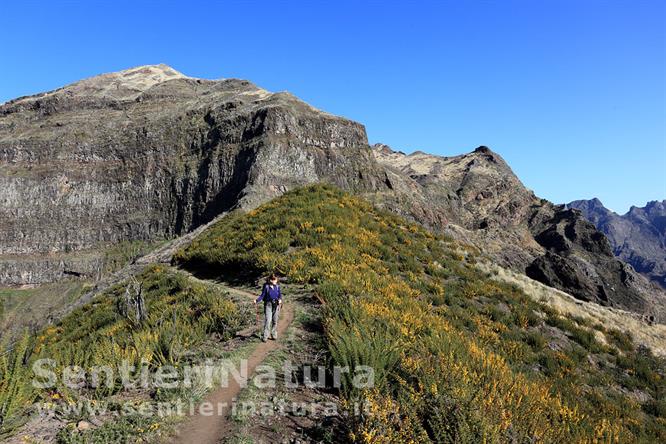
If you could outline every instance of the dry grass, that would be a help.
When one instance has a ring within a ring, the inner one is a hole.
[[[601,324],[607,329],[617,329],[631,334],[637,343],[647,346],[657,355],[666,356],[666,325],[660,324],[651,325],[641,320],[637,314],[588,302],[581,301],[564,292],[545,285],[526,276],[490,263],[477,263],[478,267],[483,271],[490,273],[494,279],[516,285],[537,301],[544,303],[557,310],[564,315],[578,316],[588,320],[593,324]]]

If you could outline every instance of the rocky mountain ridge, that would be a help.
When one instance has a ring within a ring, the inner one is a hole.
[[[607,238],[576,211],[539,198],[524,186],[501,157],[486,147],[480,147],[468,154],[450,157],[444,157],[418,152],[407,155],[380,144],[373,147],[373,151],[380,164],[413,182],[409,204],[399,206],[385,205],[393,210],[425,222],[463,241],[474,245],[501,265],[525,273],[530,277],[551,286],[565,291],[582,300],[620,307],[644,314],[651,319],[661,319],[664,315],[664,293],[634,271],[630,266],[615,258]],[[427,204],[431,212],[439,216],[435,219],[423,218],[418,209]]]
[[[632,266],[636,270],[666,288],[666,200],[649,202],[643,207],[632,206],[626,214],[620,215],[606,208],[599,199],[595,198],[590,200],[579,200],[568,203],[567,207],[580,210],[585,218],[594,224],[609,240],[615,255]]]
[[[69,272],[84,275],[95,274],[105,246],[125,240],[145,240],[182,235],[233,206],[251,207],[299,184],[325,180],[351,190],[375,189],[382,186],[381,172],[372,168],[372,159],[363,125],[318,111],[287,93],[270,93],[246,81],[232,79],[216,81],[189,78],[162,64],[94,77],[48,93],[13,100],[0,106],[0,201],[2,205],[0,227],[0,282],[7,284],[36,284],[51,281]]]
[[[47,93],[16,99],[0,106],[0,284],[41,284],[75,275],[95,276],[108,246],[122,241],[151,240],[180,236],[233,208],[251,209],[289,189],[309,183],[326,182],[363,195],[376,204],[475,245],[495,261],[584,299],[660,318],[666,299],[630,268],[615,259],[605,237],[575,212],[540,199],[524,186],[500,156],[484,146],[461,156],[443,157],[419,153],[404,155],[383,145],[369,146],[363,125],[319,111],[288,93],[271,93],[241,79],[207,80],[190,78],[164,65],[154,65],[93,77]]]

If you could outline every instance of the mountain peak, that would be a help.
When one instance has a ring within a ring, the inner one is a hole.
[[[644,274],[651,279],[666,288],[666,247],[666,206],[664,202],[654,201],[648,202],[644,208],[632,205],[627,213],[620,215],[605,208],[599,199],[594,198],[590,200],[580,200],[571,202],[566,206],[581,210],[583,216],[595,225],[609,240],[617,256],[634,267],[635,270]]]
[[[566,204],[566,207],[576,209],[582,211],[585,216],[588,217],[589,214],[594,213],[600,215],[607,215],[613,213],[611,210],[607,209],[599,198],[595,197],[591,199],[576,200]]]
[[[172,78],[185,78],[186,76],[168,65],[161,63],[162,64],[147,65],[143,65],[108,74],[104,74],[95,77],[101,77],[110,75],[114,75],[117,77],[130,79],[143,78],[151,78],[155,80],[168,80]]]
[[[599,198],[595,197],[589,201],[589,205],[590,209],[598,210],[603,212],[610,213],[614,213],[613,211],[605,207],[605,206]]]
[[[143,92],[158,84],[175,79],[187,79],[188,77],[165,64],[158,64],[156,65],[144,65],[116,72],[103,74],[82,80],[65,87],[64,90],[75,94],[80,93],[90,95],[105,95],[112,96],[116,98],[131,98],[138,93]]]
[[[124,100],[134,100],[141,94],[156,85],[176,79],[193,79],[165,64],[157,64],[155,65],[143,65],[115,72],[106,73],[83,79],[57,89],[39,94],[17,98],[5,104],[33,103],[37,100],[50,99],[59,100],[63,98],[82,97],[101,99]]]

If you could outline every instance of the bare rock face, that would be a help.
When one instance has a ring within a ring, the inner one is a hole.
[[[425,220],[427,224],[444,231],[463,241],[471,242],[504,266],[524,270],[536,255],[543,254],[543,249],[535,240],[526,221],[535,217],[535,207],[541,206],[541,200],[524,186],[501,157],[486,147],[480,147],[468,154],[450,157],[441,157],[418,152],[408,155],[393,151],[385,145],[374,145],[373,151],[378,161],[388,169],[396,171],[408,179],[415,191],[410,191],[412,195],[422,196],[421,202],[412,197],[413,205],[402,207],[407,210],[406,216],[422,219],[418,214],[424,206],[439,216]]]
[[[640,313],[651,319],[666,320],[666,296],[663,291],[651,285],[630,266],[615,258],[609,240],[577,211],[558,206],[537,197],[523,185],[500,156],[486,147],[480,147],[468,154],[451,157],[441,157],[418,152],[409,155],[394,151],[384,145],[374,145],[373,152],[380,163],[408,183],[394,188],[400,193],[410,196],[410,205],[396,204],[391,200],[392,196],[385,196],[378,203],[446,232],[463,241],[472,243],[498,263],[521,272],[548,285],[565,291],[580,299],[621,308]],[[438,215],[432,218],[422,216],[428,211]]]
[[[581,211],[583,216],[595,225],[597,229],[604,233],[609,240],[615,255],[632,266],[637,271],[662,286],[666,289],[666,200],[648,202],[644,208],[633,206],[625,215],[619,215],[605,208],[599,199],[573,201],[566,206]]]
[[[287,93],[272,94],[240,79],[213,81],[189,78],[162,64],[93,77],[51,92],[14,100],[0,105],[0,284],[30,284],[48,282],[72,273],[92,275],[105,247],[124,240],[149,240],[180,235],[233,207],[252,207],[295,186],[325,180],[352,191],[382,188],[384,176],[374,168],[363,125],[318,111]]]
[[[526,272],[528,276],[557,288],[563,289],[579,299],[617,307],[644,314],[651,319],[665,319],[663,292],[648,283],[644,277],[636,273],[631,266],[615,258],[608,239],[589,222],[582,217],[578,211],[557,207],[552,217],[533,227],[535,238],[546,250],[546,254],[538,257],[527,267]]]

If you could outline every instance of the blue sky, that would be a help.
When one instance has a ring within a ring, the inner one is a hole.
[[[485,144],[501,154],[530,189],[555,202],[597,197],[615,211],[624,212],[632,205],[666,197],[666,1],[568,1],[348,2],[341,1],[279,2],[131,2],[32,1],[1,2],[0,101],[55,88],[85,77],[145,64],[166,63],[185,74],[205,78],[239,77],[274,91],[288,90],[319,108],[365,123],[371,143],[382,142],[407,152],[419,150],[445,155],[460,154]]]

